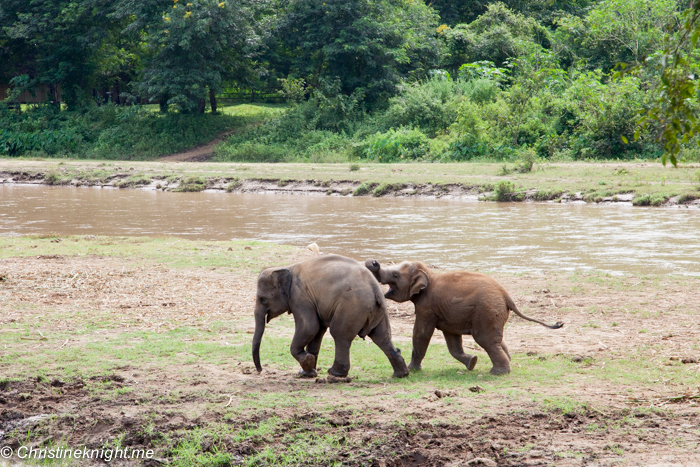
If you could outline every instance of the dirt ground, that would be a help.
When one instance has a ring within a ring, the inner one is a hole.
[[[156,448],[157,458],[142,465],[327,465],[426,466],[489,465],[507,466],[700,465],[700,289],[697,279],[558,275],[496,275],[525,314],[548,321],[565,321],[565,328],[556,332],[512,316],[505,333],[515,367],[552,368],[577,362],[577,371],[560,381],[521,379],[515,373],[495,380],[488,376],[488,356],[466,337],[465,350],[473,349],[480,359],[470,384],[420,382],[409,386],[364,377],[355,365],[350,383],[331,384],[296,378],[294,366],[263,362],[266,369],[258,376],[249,358],[230,358],[218,364],[195,359],[189,364],[126,365],[67,377],[52,353],[73,348],[90,352],[94,346],[132,332],[164,334],[182,327],[202,331],[213,344],[236,349],[252,338],[255,275],[196,268],[175,268],[96,256],[84,258],[45,256],[0,260],[0,357],[0,418],[0,446],[63,444],[97,447],[119,440],[122,446]],[[413,321],[412,304],[388,303],[396,345],[408,350]],[[204,433],[197,441],[202,456],[227,455],[225,463],[187,463],[176,446],[194,433]],[[306,435],[314,440],[333,435],[332,447],[301,462],[287,457]],[[606,365],[619,369],[643,352],[650,376],[636,380],[604,375]],[[290,337],[294,328],[270,323],[266,333],[284,339]],[[263,423],[270,424],[267,432],[243,436],[210,426],[260,430]],[[37,355],[43,376],[35,377],[25,364],[27,356]],[[445,346],[439,331],[433,338],[429,353]],[[545,403],[549,399],[573,401],[574,407]],[[278,456],[275,461],[260,460],[266,449]],[[311,257],[312,252],[298,251],[289,260]],[[279,398],[279,405],[269,402],[270,394]],[[23,338],[3,338],[21,331]],[[293,361],[287,353],[280,361]],[[214,323],[227,322],[223,330]]]

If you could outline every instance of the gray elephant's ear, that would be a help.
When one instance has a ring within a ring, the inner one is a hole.
[[[411,287],[409,292],[411,296],[415,295],[419,293],[428,286],[429,281],[428,276],[426,272],[420,269],[418,269],[414,274],[412,278],[412,282]]]
[[[276,280],[278,288],[285,296],[289,298],[291,293],[292,277],[291,271],[288,269],[279,269],[271,273],[275,280]]]

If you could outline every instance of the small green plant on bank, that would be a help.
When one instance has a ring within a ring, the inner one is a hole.
[[[512,182],[508,181],[504,181],[497,183],[494,191],[491,198],[495,201],[522,201],[524,198],[524,193],[520,193],[515,191],[515,186]]]
[[[369,183],[365,182],[360,185],[361,186],[356,187],[354,191],[353,192],[353,196],[361,196],[369,194],[378,184],[376,183]]]
[[[178,186],[171,191],[178,192],[199,192],[203,191],[206,187],[206,181],[200,177],[189,177],[182,180]]]

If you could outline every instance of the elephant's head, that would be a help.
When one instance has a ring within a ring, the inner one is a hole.
[[[264,332],[266,322],[288,311],[289,311],[289,298],[291,293],[292,279],[292,274],[290,270],[285,268],[269,268],[262,271],[258,278],[255,310],[254,314],[256,323],[252,347],[253,359],[258,372],[262,371],[259,356],[260,343]]]
[[[366,260],[365,265],[374,275],[379,282],[390,286],[389,290],[385,294],[385,298],[398,302],[406,302],[419,293],[429,285],[429,277],[426,266],[419,262],[411,262],[405,261],[399,264],[388,267],[383,267],[375,260]]]

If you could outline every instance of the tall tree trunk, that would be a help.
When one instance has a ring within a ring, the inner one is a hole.
[[[159,101],[160,111],[162,113],[167,113],[168,109],[168,105],[167,103],[168,99],[167,96],[162,96]]]
[[[209,97],[211,109],[212,114],[217,112],[217,103],[215,93],[214,91],[211,87],[209,90]]]
[[[200,98],[197,108],[197,112],[202,115],[205,111],[206,107],[206,99],[204,98]]]

